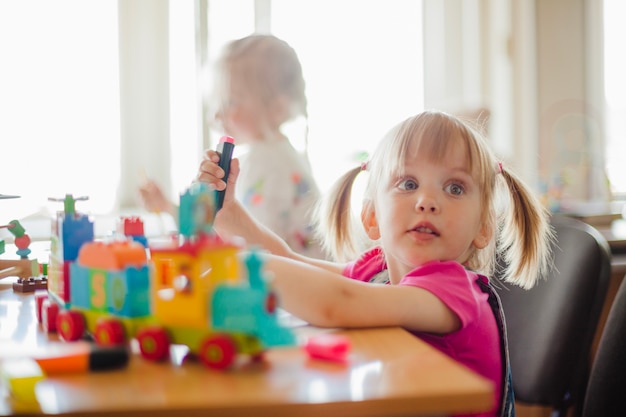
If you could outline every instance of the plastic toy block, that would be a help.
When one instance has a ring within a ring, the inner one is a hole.
[[[62,255],[64,261],[74,261],[78,258],[79,251],[83,244],[94,240],[94,226],[92,221],[87,217],[83,215],[79,215],[75,217],[62,216],[57,219],[60,224],[59,230],[61,230],[62,246]]]
[[[67,194],[62,198],[48,198],[49,201],[62,201],[64,204],[64,211],[65,215],[70,217],[76,215],[75,206],[76,201],[84,201],[89,200],[87,196],[78,197],[74,198],[72,194]]]
[[[328,333],[309,337],[304,347],[310,358],[338,362],[344,362],[350,349],[350,341],[346,336]]]
[[[108,281],[107,291],[108,307],[109,312],[124,317],[144,317],[150,315],[150,269],[146,264],[140,268],[130,267],[116,274],[111,274],[111,278]]]
[[[0,371],[0,375],[11,396],[16,400],[23,403],[37,404],[37,399],[35,389],[36,384],[45,378],[43,371],[36,361],[32,359],[14,359],[10,361],[5,361],[1,364]]]
[[[114,270],[121,270],[128,266],[143,266],[147,261],[147,255],[144,247],[140,243],[129,240],[124,241],[102,242],[89,242],[84,244],[81,249],[78,260],[79,265]]]
[[[81,308],[90,308],[90,275],[89,270],[73,262],[70,266],[70,303],[73,306]]]
[[[121,233],[127,236],[139,236],[144,235],[144,224],[141,218],[137,216],[133,216],[129,217],[121,217],[121,229],[122,227]]]
[[[141,235],[134,235],[129,237],[136,242],[140,243],[144,248],[148,248],[149,246],[148,240],[145,236]]]
[[[195,183],[184,192],[180,197],[179,222],[180,234],[186,238],[205,233],[213,233],[213,224],[216,205],[216,195],[205,183]]]
[[[14,282],[12,287],[14,292],[29,293],[34,292],[37,290],[47,290],[47,277],[43,276],[39,277],[18,278],[17,282]]]

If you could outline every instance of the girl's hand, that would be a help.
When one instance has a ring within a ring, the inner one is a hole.
[[[220,157],[218,153],[214,150],[207,150],[204,155],[204,159],[200,164],[196,180],[208,184],[210,188],[221,191],[226,189],[222,207],[217,213],[214,223],[214,227],[222,237],[226,237],[241,236],[245,238],[248,232],[247,230],[253,222],[235,198],[235,184],[240,171],[239,161],[236,157],[231,160],[229,179],[223,179],[225,174],[224,170],[218,165]]]
[[[206,150],[197,175],[196,179],[207,184],[212,188],[216,190],[221,191],[226,188],[226,192],[224,198],[224,205],[234,200],[234,191],[237,178],[239,174],[239,162],[237,158],[232,158],[229,178],[224,178],[225,173],[223,169],[218,165],[220,158],[219,154],[214,150]]]
[[[161,188],[155,181],[149,179],[139,187],[139,192],[143,206],[148,211],[157,213],[166,212],[175,215],[174,203],[172,202],[166,197]]]

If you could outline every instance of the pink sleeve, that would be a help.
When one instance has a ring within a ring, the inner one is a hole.
[[[436,296],[458,316],[464,328],[469,323],[475,320],[478,315],[478,308],[481,299],[487,296],[481,292],[477,292],[474,282],[477,277],[473,272],[466,270],[463,266],[456,262],[431,262],[412,271],[403,278],[399,285],[404,285],[413,286],[425,289],[432,293]]]
[[[375,247],[362,254],[359,259],[356,260],[347,264],[343,271],[343,275],[350,278],[366,282],[368,282],[372,277],[386,268],[382,251],[379,247]]]

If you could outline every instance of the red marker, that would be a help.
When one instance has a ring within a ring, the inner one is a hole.
[[[223,178],[224,181],[227,182],[229,174],[230,169],[230,165],[233,153],[234,147],[234,138],[227,136],[221,137],[216,149],[217,152],[220,156],[219,166],[224,170],[225,174]],[[221,191],[217,191],[216,211],[222,207],[225,193],[225,189]]]

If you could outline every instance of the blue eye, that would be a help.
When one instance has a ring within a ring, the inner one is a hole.
[[[464,193],[464,188],[462,185],[453,183],[447,186],[446,186],[445,190],[451,194],[456,196],[461,195]]]
[[[418,186],[417,182],[411,179],[407,179],[400,182],[399,181],[398,187],[403,190],[412,191],[410,190],[415,190],[419,187]]]

